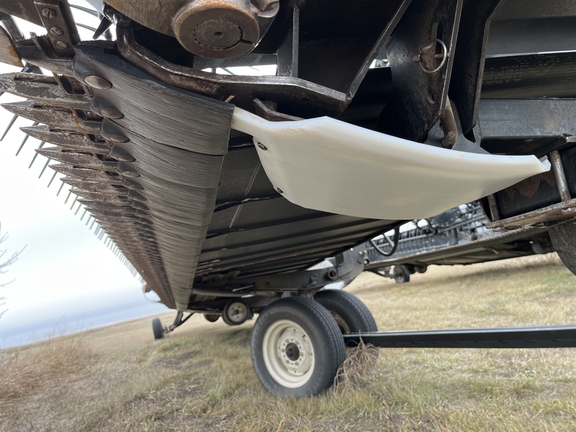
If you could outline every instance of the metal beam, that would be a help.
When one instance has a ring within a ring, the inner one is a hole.
[[[576,347],[576,325],[567,325],[563,326],[525,327],[498,328],[409,331],[361,333],[351,333],[343,335],[347,345],[357,345],[361,338],[365,344],[369,344],[382,348],[549,348]]]

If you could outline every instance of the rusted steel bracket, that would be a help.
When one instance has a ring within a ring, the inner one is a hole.
[[[500,213],[498,207],[497,199],[492,195],[488,196],[488,200],[492,221],[487,227],[495,231],[507,230],[541,225],[568,219],[576,218],[576,198],[572,199],[559,151],[554,149],[549,156],[561,201],[560,203],[554,204],[529,212],[519,215],[503,219],[500,219]]]
[[[536,227],[556,221],[576,218],[576,198],[569,201],[555,204],[542,208],[520,215],[492,222],[486,227],[495,231],[509,230],[526,227],[534,226]]]
[[[459,26],[463,0],[436,0],[434,1],[413,1],[399,22],[386,49],[391,70],[394,79],[393,96],[380,115],[379,124],[383,132],[415,141],[422,141],[430,129],[443,114],[446,105]]]
[[[346,94],[329,88],[300,79],[286,76],[241,76],[219,75],[170,63],[150,51],[136,42],[132,29],[128,28],[117,27],[118,36],[117,43],[119,52],[127,61],[148,73],[156,78],[169,84],[223,101],[231,96],[235,96],[234,103],[238,106],[243,106],[247,109],[252,109],[252,100],[256,98],[263,100],[273,100],[277,102],[281,111],[286,113],[297,112],[304,113],[308,116],[323,115],[336,115],[343,111],[348,103]]]
[[[74,52],[73,45],[78,44],[80,40],[76,26],[68,2],[57,0],[36,0],[34,2],[43,25],[47,31],[47,35],[57,56],[70,58],[74,56]]]

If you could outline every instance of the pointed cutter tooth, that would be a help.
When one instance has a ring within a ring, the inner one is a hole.
[[[133,208],[125,206],[118,206],[118,205],[80,198],[78,201],[82,203],[92,213],[96,213],[103,214],[105,212],[111,215],[115,215],[121,217],[125,217],[134,218],[135,211]]]
[[[84,132],[91,134],[100,134],[101,121],[96,121],[84,120],[75,115],[72,109],[65,107],[61,107],[46,105],[31,101],[16,102],[1,104],[4,109],[14,114],[34,121],[63,129]]]
[[[109,155],[111,149],[103,143],[96,143],[92,141],[84,134],[80,132],[65,130],[54,130],[48,126],[33,126],[31,127],[23,127],[19,129],[38,140],[49,142],[58,146],[82,152],[86,152],[103,155]]]
[[[59,85],[55,78],[48,76],[38,74],[17,72],[18,73],[0,74],[0,90],[19,96],[50,105],[63,106],[71,108],[90,111],[91,103],[90,98],[85,95],[77,94],[69,94]]]
[[[74,177],[65,177],[60,179],[67,184],[80,189],[87,191],[97,192],[114,193],[118,196],[128,196],[128,189],[124,187],[115,187],[104,181],[89,181],[78,179]]]
[[[92,181],[104,182],[115,185],[122,185],[124,178],[120,176],[107,174],[106,172],[98,170],[73,166],[68,164],[57,164],[51,166],[52,169],[62,174],[83,180]]]
[[[119,197],[117,193],[88,191],[76,188],[72,188],[71,191],[80,197],[91,200],[96,201],[107,203],[114,204],[118,206],[131,206],[131,200],[123,197]]]
[[[104,171],[115,171],[117,167],[117,162],[103,161],[97,157],[91,154],[84,153],[66,150],[59,147],[50,147],[48,148],[37,149],[36,151],[46,157],[63,163],[85,168],[89,168]]]

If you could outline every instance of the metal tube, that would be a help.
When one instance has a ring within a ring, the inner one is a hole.
[[[569,190],[560,155],[558,151],[556,149],[550,153],[550,159],[556,180],[561,199],[564,202],[569,201],[571,198]]]
[[[29,170],[31,168],[35,161],[38,155],[38,154],[36,151],[31,162],[29,166]],[[42,148],[45,144],[45,141],[42,141],[39,146],[38,148]]]
[[[492,222],[494,222],[500,220],[500,216],[496,200],[494,195],[492,194],[487,196],[487,200],[488,198],[489,207],[491,215]]]
[[[366,343],[382,348],[398,348],[402,347],[419,348],[545,348],[576,347],[576,326],[572,325],[565,326],[553,326],[531,327],[468,329],[433,330],[415,331],[378,332],[368,333],[350,333],[343,335],[346,343],[358,343],[361,339]]]
[[[0,139],[0,141],[2,141],[10,130],[16,120],[19,116],[18,115],[14,115],[9,123],[2,136]]]
[[[444,132],[444,137],[442,140],[442,146],[446,148],[452,148],[455,143],[458,136],[458,130],[455,117],[452,108],[451,102],[447,101],[446,105],[445,112],[441,119],[441,125]]]
[[[48,166],[48,165],[50,161],[50,159],[47,159],[45,164],[39,175],[38,179],[40,179],[42,176],[44,172]]]
[[[21,41],[26,38],[17,25],[14,19],[8,14],[4,13],[0,13],[0,20],[5,28],[15,42]]]

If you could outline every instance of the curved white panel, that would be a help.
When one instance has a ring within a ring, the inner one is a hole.
[[[271,182],[290,201],[305,208],[358,217],[381,219],[412,219],[433,216],[459,204],[472,201],[510,186],[526,178],[550,170],[550,164],[546,159],[542,162],[533,156],[502,156],[467,153],[434,147],[375,132],[327,117],[288,122],[271,122],[236,107],[231,128],[250,134],[267,149],[256,146],[260,159]]]

